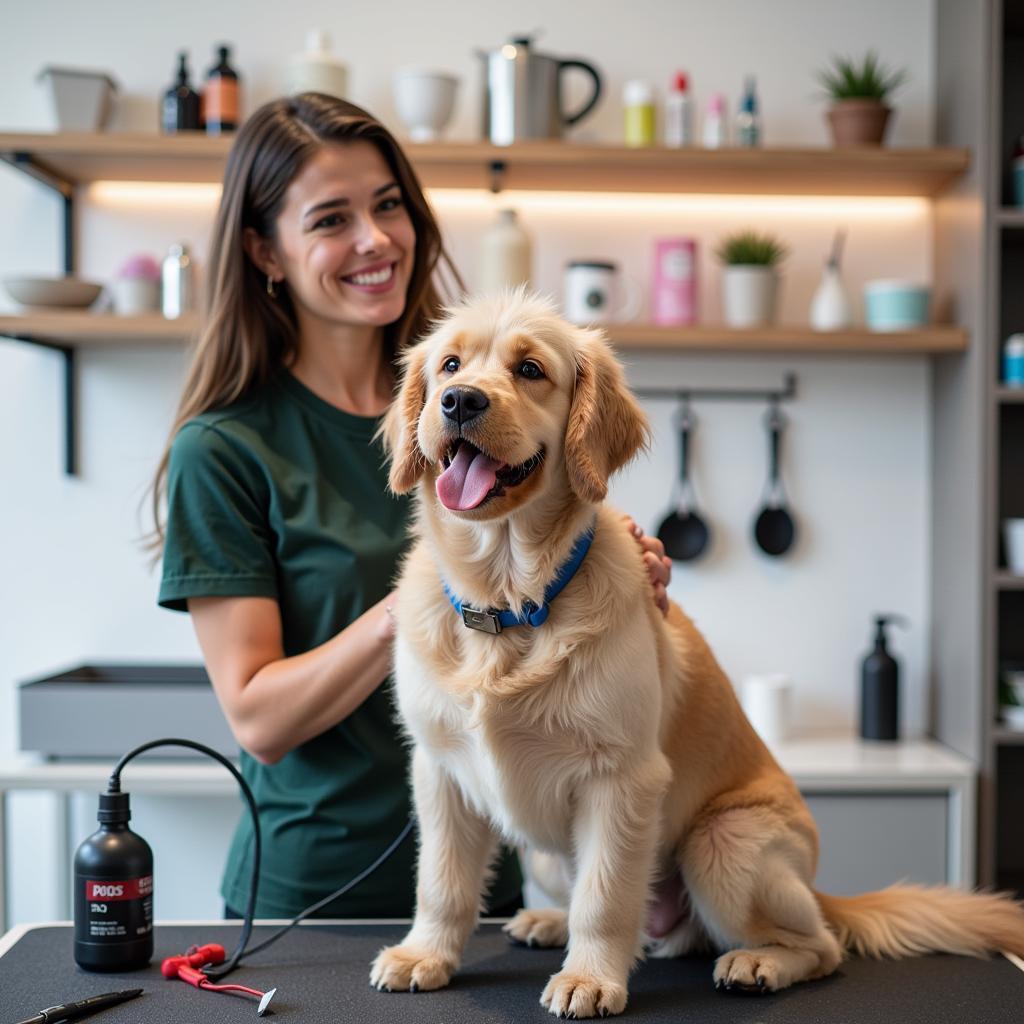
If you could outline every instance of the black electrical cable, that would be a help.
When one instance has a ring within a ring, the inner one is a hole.
[[[123,755],[109,776],[107,794],[121,793],[120,775],[127,763],[140,754],[159,746],[182,746],[210,756],[226,767],[238,782],[247,802],[253,826],[253,866],[250,891],[239,941],[230,958],[223,964],[205,966],[202,971],[211,979],[224,977],[239,965],[243,957],[261,951],[273,943],[306,918],[343,895],[377,869],[404,841],[414,826],[415,819],[411,817],[401,832],[390,845],[370,866],[337,890],[303,910],[287,925],[251,949],[246,948],[251,934],[257,896],[261,851],[261,835],[258,812],[250,787],[235,766],[219,752],[198,742],[177,738],[167,738],[148,742]]]

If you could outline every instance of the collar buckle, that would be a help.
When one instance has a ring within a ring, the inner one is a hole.
[[[502,632],[502,624],[497,614],[491,611],[473,608],[464,604],[461,609],[464,623],[466,627],[479,631],[495,635]]]

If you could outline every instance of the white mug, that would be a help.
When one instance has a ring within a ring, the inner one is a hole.
[[[600,261],[574,261],[567,264],[564,279],[564,314],[570,322],[581,325],[608,323],[633,320],[639,311],[639,290],[631,285],[627,289],[615,263]]]
[[[761,675],[751,675],[744,678],[741,685],[741,705],[749,721],[763,741],[771,747],[786,740],[789,734],[791,687],[789,677],[781,672]]]

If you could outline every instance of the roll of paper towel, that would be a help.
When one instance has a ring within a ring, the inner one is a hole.
[[[789,677],[782,673],[749,675],[742,680],[740,691],[741,704],[748,720],[765,743],[771,746],[784,742],[788,735],[790,717],[791,685]]]

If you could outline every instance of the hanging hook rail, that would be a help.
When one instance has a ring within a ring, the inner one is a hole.
[[[658,388],[636,387],[632,388],[635,394],[642,398],[673,400],[686,403],[693,401],[751,401],[777,403],[794,400],[797,393],[796,386],[797,378],[795,373],[786,373],[782,389],[754,389],[697,387],[689,388]]]

